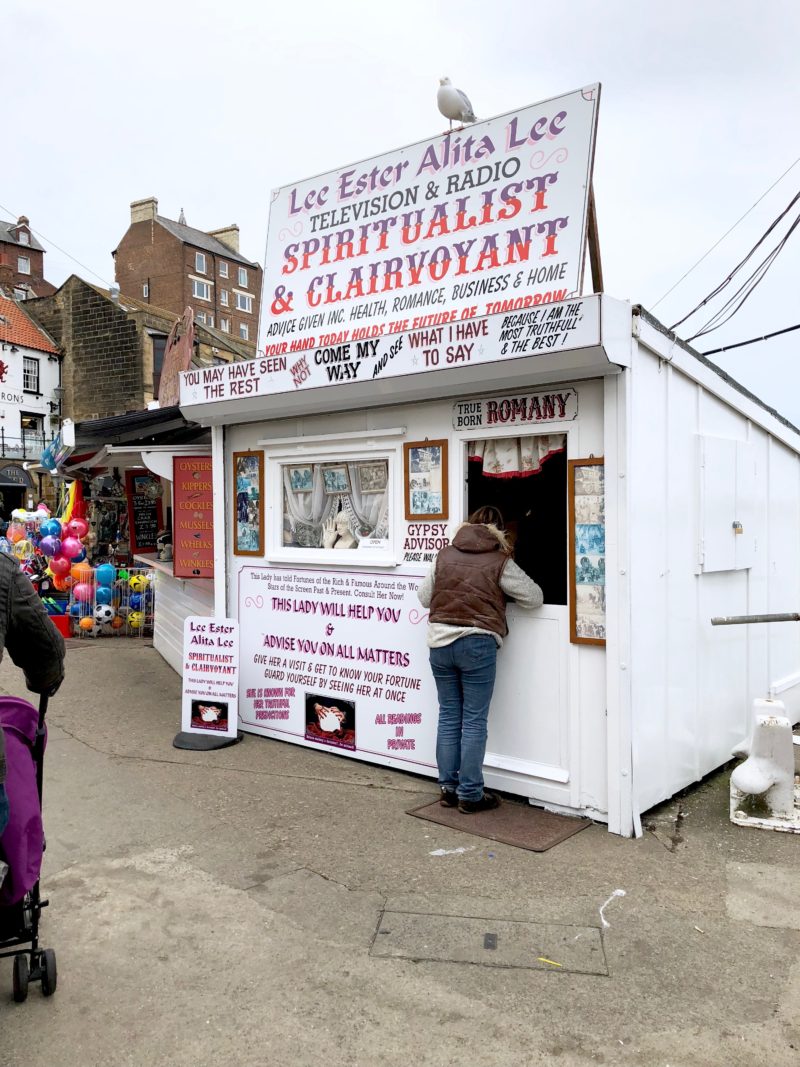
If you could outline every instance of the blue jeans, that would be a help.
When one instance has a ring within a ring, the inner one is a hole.
[[[430,649],[430,662],[438,693],[439,707],[436,753],[440,787],[457,793],[460,799],[474,801],[482,799],[484,788],[482,771],[487,739],[487,721],[496,673],[497,644],[491,636],[473,635],[460,638],[448,645]]]

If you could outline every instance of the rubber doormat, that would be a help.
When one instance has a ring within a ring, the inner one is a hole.
[[[466,815],[457,809],[442,806],[438,800],[409,810],[407,814],[480,837],[537,852],[544,852],[592,824],[592,820],[559,815],[525,804],[514,802],[504,802],[498,809]]]

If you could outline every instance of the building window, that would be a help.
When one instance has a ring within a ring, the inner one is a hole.
[[[197,312],[195,316],[195,322],[205,325],[206,321],[206,317],[205,312]]]
[[[211,288],[210,283],[194,279],[192,283],[193,287],[192,291],[195,298],[210,301],[211,297]]]
[[[24,245],[29,245],[29,236],[27,232],[23,230],[18,232],[18,240],[19,244]]]
[[[226,333],[230,332],[230,319],[224,317],[220,319],[220,327],[222,331]]]
[[[241,323],[239,327],[239,332],[241,339],[245,340],[249,340],[249,328],[247,323]]]
[[[163,368],[166,346],[168,338],[164,335],[152,336],[153,360],[153,394],[157,399],[160,386],[160,380]]]
[[[236,292],[236,305],[237,309],[248,313],[252,313],[252,304],[253,298],[249,295]]]
[[[229,278],[228,268],[228,264],[225,262],[220,262],[219,267],[219,274],[221,278]]]
[[[27,297],[27,290],[23,288],[14,288],[14,295],[15,299],[20,300],[25,300]]]
[[[27,357],[23,357],[23,388],[25,392],[39,393],[39,358]]]
[[[248,288],[248,274],[246,269],[240,267],[238,270],[238,282],[241,287]]]
[[[195,269],[200,273],[206,273],[206,258],[205,254],[196,251],[195,260]]]
[[[20,418],[21,432],[24,456],[30,449],[34,454],[44,449],[44,419],[42,415],[21,413]]]
[[[144,299],[149,299],[149,284],[144,282],[142,289],[142,295]]]
[[[224,289],[220,289],[220,304],[226,308],[229,304],[229,299],[228,290]]]
[[[206,325],[213,327],[215,326],[214,315],[211,313],[209,313],[206,318]]]
[[[18,273],[28,275],[31,273],[30,258],[26,256],[18,256]]]

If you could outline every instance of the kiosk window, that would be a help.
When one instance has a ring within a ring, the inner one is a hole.
[[[566,605],[568,576],[566,435],[549,436],[488,439],[468,443],[467,513],[471,513],[482,505],[493,505],[501,511],[514,546],[514,561],[542,587],[545,603]]]
[[[359,460],[282,463],[281,468],[283,503],[282,541],[285,548],[331,550],[350,550],[388,548],[390,533],[390,467],[386,457],[367,457]]]

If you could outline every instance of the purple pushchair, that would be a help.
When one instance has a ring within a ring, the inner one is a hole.
[[[13,997],[17,1003],[27,999],[29,982],[40,981],[43,995],[50,996],[56,991],[57,975],[55,951],[39,947],[39,922],[42,910],[49,902],[41,899],[39,880],[43,852],[45,846],[42,819],[43,760],[47,734],[45,724],[48,696],[42,695],[38,711],[27,701],[12,697],[0,698],[0,728],[4,733],[6,752],[7,774],[5,785],[9,809],[9,821],[0,838],[0,872],[7,865],[9,869],[0,883],[0,958],[13,956]]]

